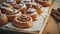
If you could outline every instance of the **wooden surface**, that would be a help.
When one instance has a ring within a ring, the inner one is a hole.
[[[52,9],[56,0],[53,0],[52,3],[52,7],[51,5],[48,13],[48,15],[45,20],[44,23],[42,30],[38,33],[41,34],[42,34],[43,31],[46,26],[48,19],[51,13],[51,9]]]
[[[43,32],[43,34],[59,34],[59,32],[57,24],[55,20],[51,17],[49,17],[48,23],[47,23],[45,28]]]
[[[47,23],[45,28],[44,29],[42,34],[59,34],[59,30],[56,22],[53,17],[50,16]],[[37,34],[39,33],[34,33]]]

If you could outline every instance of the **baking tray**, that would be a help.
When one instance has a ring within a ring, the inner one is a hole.
[[[44,7],[43,10],[44,8],[42,15],[41,13],[38,17],[38,20],[33,22],[32,25],[32,27],[30,28],[24,29],[18,28],[12,25],[12,22],[9,22],[3,26],[0,27],[0,29],[11,31],[20,32],[33,33],[41,31],[46,20],[49,14],[49,11],[51,7]],[[51,0],[52,4],[54,2]]]

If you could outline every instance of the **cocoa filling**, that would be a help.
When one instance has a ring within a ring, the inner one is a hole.
[[[28,13],[28,10],[27,13],[31,14],[35,12],[33,11],[29,11]]]
[[[16,4],[14,8],[18,9],[23,7],[25,5],[23,4]]]
[[[23,22],[28,21],[31,19],[27,16],[23,15],[19,17],[18,20]]]
[[[7,13],[6,11],[6,14],[11,15],[19,13],[19,11],[18,11],[14,8],[12,8],[11,12],[10,9]]]

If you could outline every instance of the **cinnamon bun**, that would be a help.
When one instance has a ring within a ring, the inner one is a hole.
[[[31,6],[32,2],[32,0],[22,0],[22,2],[26,4],[27,8],[27,9]]]
[[[43,0],[39,2],[42,6],[46,7],[50,7],[51,6],[51,2],[48,0]]]
[[[1,26],[7,23],[8,21],[7,16],[3,14],[0,14],[0,26]]]
[[[23,14],[26,14],[32,17],[33,21],[37,20],[38,16],[38,13],[35,11],[37,10],[31,7]]]
[[[9,8],[13,8],[10,4],[6,3],[3,3],[2,6]]]
[[[14,4],[16,3],[12,4],[14,3],[11,4],[13,8],[17,9],[21,8],[21,5],[19,4]]]
[[[32,18],[30,16],[26,15],[22,15],[20,16],[15,18],[13,22],[13,25],[17,26],[15,27],[24,28],[29,28],[33,25],[31,24],[32,22]]]
[[[31,7],[32,5],[32,3],[26,3],[27,9]]]
[[[21,8],[17,9],[23,13],[27,10],[27,6],[23,3],[20,3]]]
[[[19,11],[13,8],[12,9],[8,9],[8,11],[4,14],[6,14],[9,21],[13,21],[15,17],[17,17],[23,14]]]
[[[8,10],[8,9],[12,8],[9,4],[3,3],[5,4],[0,5],[0,9],[2,12],[3,13],[7,12]]]
[[[41,14],[43,12],[43,8],[42,5],[38,4],[39,3],[35,3],[31,6],[33,7],[37,10],[38,14]]]

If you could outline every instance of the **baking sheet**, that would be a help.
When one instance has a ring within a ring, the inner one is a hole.
[[[3,26],[6,26],[12,29],[14,29],[26,31],[40,31],[41,30],[45,19],[48,14],[49,7],[44,7],[44,9],[43,13],[38,16],[38,20],[33,22],[32,25],[32,27],[30,28],[24,29],[18,28],[12,25],[12,22],[10,22]],[[3,28],[4,30],[4,27],[0,27]]]

